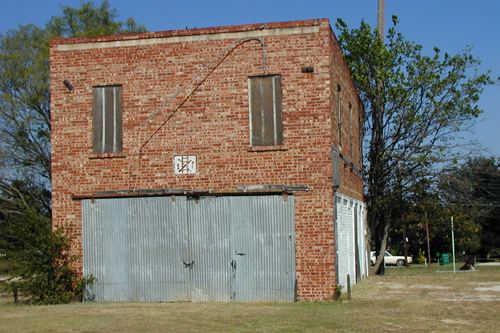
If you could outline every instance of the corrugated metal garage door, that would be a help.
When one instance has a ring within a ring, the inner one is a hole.
[[[364,222],[364,206],[362,202],[337,193],[335,197],[335,234],[337,258],[336,264],[338,284],[344,287],[347,287],[347,275],[350,274],[351,283],[355,285],[357,277],[361,278],[367,275],[367,262],[364,237],[365,233]]]
[[[367,255],[366,240],[366,227],[365,206],[362,202],[358,202],[356,206],[357,206],[357,213],[358,233],[359,255],[361,275],[362,278],[368,276],[368,267],[369,259]]]
[[[264,196],[180,197],[153,197],[83,200],[83,219],[84,275],[93,275],[97,279],[90,292],[97,301],[181,301],[278,300],[293,301],[295,287],[294,210],[293,196],[268,195]]]
[[[232,290],[232,299],[239,301],[269,301],[273,300],[294,301],[295,285],[295,253],[293,196],[288,196],[286,200],[278,195],[268,197],[253,197],[250,202],[244,196],[231,199],[237,208],[233,210],[233,227],[231,231],[232,251],[233,255],[232,270],[235,284]]]

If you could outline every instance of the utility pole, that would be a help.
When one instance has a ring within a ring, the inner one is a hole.
[[[454,220],[452,215],[451,218],[451,229],[452,243],[452,247],[453,265],[453,270],[454,274],[456,272],[455,255],[455,250],[454,233]]]
[[[404,247],[405,265],[406,267],[410,266],[408,264],[408,245],[407,247],[408,240],[406,232],[406,221],[404,221],[403,228]]]
[[[384,39],[384,16],[385,9],[384,11],[385,4],[385,0],[378,0],[377,22],[377,29],[380,37],[383,42]]]
[[[406,220],[407,214],[403,212],[402,217],[402,223],[403,239],[404,253],[404,257],[405,267],[408,267],[408,255],[407,244],[408,240],[406,232]],[[399,163],[397,171],[397,185],[398,199],[400,207],[403,207],[403,197],[402,176],[401,166]]]
[[[431,259],[430,246],[429,231],[428,222],[427,211],[424,212],[425,216],[426,233],[427,237],[427,251],[429,270],[431,270]]]
[[[372,138],[371,140],[375,147],[382,147],[383,133],[384,101],[383,95],[384,87],[383,81],[382,83],[379,77],[376,79],[377,93],[377,101],[371,115],[372,120],[373,132]],[[382,44],[384,40],[384,0],[378,0],[377,22],[379,37]],[[385,266],[384,253],[380,253],[383,242],[380,238],[375,242],[376,248],[377,261],[382,256],[381,265],[378,269],[378,274],[383,275],[385,274]],[[375,238],[385,237],[385,230],[375,230]],[[375,174],[378,175],[382,174],[380,163],[375,163]],[[386,224],[387,229],[387,221],[384,221]],[[378,148],[374,150],[378,152]],[[378,192],[377,186],[375,187]],[[381,66],[378,63],[377,66]],[[381,243],[379,245],[379,239]],[[386,219],[385,215],[383,218]]]

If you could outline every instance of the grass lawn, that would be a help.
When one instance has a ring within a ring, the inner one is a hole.
[[[414,266],[409,268],[388,268],[385,277],[374,276],[353,287],[352,300],[341,299],[335,302],[263,303],[179,303],[136,304],[130,303],[95,304],[91,303],[48,306],[33,306],[6,304],[0,305],[0,332],[315,332],[350,331],[363,332],[394,331],[423,332],[433,331],[494,332],[500,331],[500,267],[478,267],[480,271],[463,273],[435,273],[436,265],[431,272],[425,267]]]

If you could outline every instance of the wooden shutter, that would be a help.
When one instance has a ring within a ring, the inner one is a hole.
[[[338,115],[337,119],[338,131],[338,143],[340,149],[342,146],[342,118],[341,93],[341,89],[340,85],[337,85],[337,107]]]
[[[93,151],[96,153],[113,153],[122,151],[122,91],[121,86],[107,86],[105,87],[97,87],[93,88]]]
[[[98,153],[102,152],[101,145],[102,140],[103,142],[102,133],[102,93],[101,88],[93,88],[93,103],[92,122],[93,130],[92,128],[93,134],[93,152]]]
[[[281,80],[280,76],[262,76],[258,77],[253,77],[249,79],[250,117],[251,131],[251,146],[258,146],[279,145],[283,144],[283,135],[282,112],[281,101],[282,97],[281,90]]]
[[[354,159],[354,154],[352,149],[353,133],[353,119],[352,115],[353,111],[352,110],[352,106],[350,102],[349,104],[349,153],[351,157],[351,159]]]
[[[115,95],[116,101],[115,124],[115,142],[113,146],[113,152],[121,152],[123,149],[123,129],[122,100],[122,86],[116,86]]]

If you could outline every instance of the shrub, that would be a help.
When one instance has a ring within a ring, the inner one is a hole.
[[[86,287],[94,281],[94,277],[80,277],[72,267],[75,257],[69,254],[69,242],[67,238],[61,231],[49,232],[48,237],[39,237],[38,240],[43,239],[43,243],[35,242],[39,244],[30,244],[20,251],[12,255],[15,263],[12,273],[18,278],[8,285],[14,295],[22,295],[24,302],[36,304],[48,304],[67,303],[73,301],[82,301]]]
[[[420,248],[417,257],[416,255],[415,262],[417,264],[424,264],[426,259],[426,258],[423,251]]]
[[[73,267],[76,257],[70,254],[70,244],[62,229],[53,231],[51,227],[51,219],[43,214],[27,201],[21,193],[16,196],[9,201],[8,214],[4,214],[0,224],[1,246],[4,250],[10,263],[9,275],[14,277],[8,285],[15,297],[20,294],[24,302],[39,304],[46,304],[65,303],[75,300],[82,300],[86,286],[94,281],[93,277],[81,278]]]

